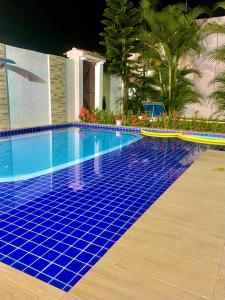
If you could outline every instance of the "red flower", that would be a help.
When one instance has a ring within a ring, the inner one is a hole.
[[[80,120],[85,120],[86,121],[88,117],[89,113],[89,110],[85,108],[82,108],[79,115]]]

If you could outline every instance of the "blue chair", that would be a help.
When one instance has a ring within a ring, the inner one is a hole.
[[[166,112],[166,110],[164,104],[161,102],[148,102],[144,101],[142,102],[145,112],[147,112],[153,117],[157,117],[161,115]]]

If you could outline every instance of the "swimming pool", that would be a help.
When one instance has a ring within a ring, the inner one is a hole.
[[[36,134],[29,134],[0,139],[0,182],[24,180],[52,172],[81,162],[103,154],[120,148],[136,141],[140,138],[136,135],[128,134],[117,132],[75,128],[66,128],[68,129],[44,132]]]
[[[21,181],[0,183],[0,258],[2,262],[63,290],[67,291],[79,281],[88,271],[140,217],[173,183],[190,165],[201,152],[205,150],[208,146],[189,143],[185,141],[144,137],[140,140],[138,135],[136,140],[128,145],[65,168],[36,177]]]

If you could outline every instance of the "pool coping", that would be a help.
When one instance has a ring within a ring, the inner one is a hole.
[[[159,128],[141,127],[125,126],[121,126],[106,124],[87,123],[81,122],[70,122],[68,123],[55,124],[49,125],[45,125],[32,127],[16,129],[6,130],[0,131],[0,137],[4,137],[17,135],[31,133],[46,131],[71,127],[89,128],[98,129],[110,130],[124,132],[131,132],[139,134],[142,129],[152,132],[171,133],[179,132],[180,133],[196,135],[200,135],[214,137],[225,137],[225,133],[214,133],[195,131],[184,130],[166,129]]]
[[[3,264],[0,264],[1,292],[6,294],[6,299],[12,299],[16,298],[34,300],[101,300],[111,299],[124,300],[124,295],[129,295],[129,299],[149,299],[147,295],[153,295],[151,299],[186,300],[200,300],[207,299],[220,300],[225,298],[225,288],[223,283],[225,279],[225,222],[224,218],[225,178],[224,164],[225,160],[225,152],[210,150],[206,150],[193,164],[155,203],[124,235],[90,271],[67,293],[55,288],[50,285]],[[162,245],[165,253],[164,258],[165,266],[162,262]],[[171,236],[176,246],[172,250]],[[134,261],[134,249],[137,256]],[[169,231],[172,227],[176,230]],[[155,257],[153,251],[158,254]],[[164,273],[164,279],[160,275]],[[189,271],[190,277],[186,276]],[[216,188],[216,198],[214,193]]]

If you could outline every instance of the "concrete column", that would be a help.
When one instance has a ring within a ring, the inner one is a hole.
[[[97,62],[95,66],[95,108],[97,108],[102,109],[102,105],[103,89],[103,68],[104,62]]]
[[[83,60],[79,57],[74,60],[75,72],[75,80],[74,84],[75,94],[75,120],[78,120],[80,111],[83,106]]]
[[[67,108],[68,122],[72,122],[75,121],[75,86],[74,88],[75,82],[75,64],[73,59],[67,59],[67,80]]]
[[[51,81],[50,66],[50,55],[47,55],[47,63],[48,67],[47,65],[48,79],[48,99],[49,115],[49,124],[52,124],[52,112],[51,97]]]
[[[74,99],[74,119],[77,120],[80,112],[80,110],[83,106],[83,60],[90,62],[96,62],[95,71],[95,108],[102,108],[103,85],[103,65],[105,61],[104,57],[95,54],[81,49],[74,48],[66,53],[67,57],[74,61],[74,89],[70,92],[71,100]],[[68,114],[72,119],[73,114]],[[73,110],[73,106],[71,102],[70,106]],[[74,95],[72,94],[74,90]]]

